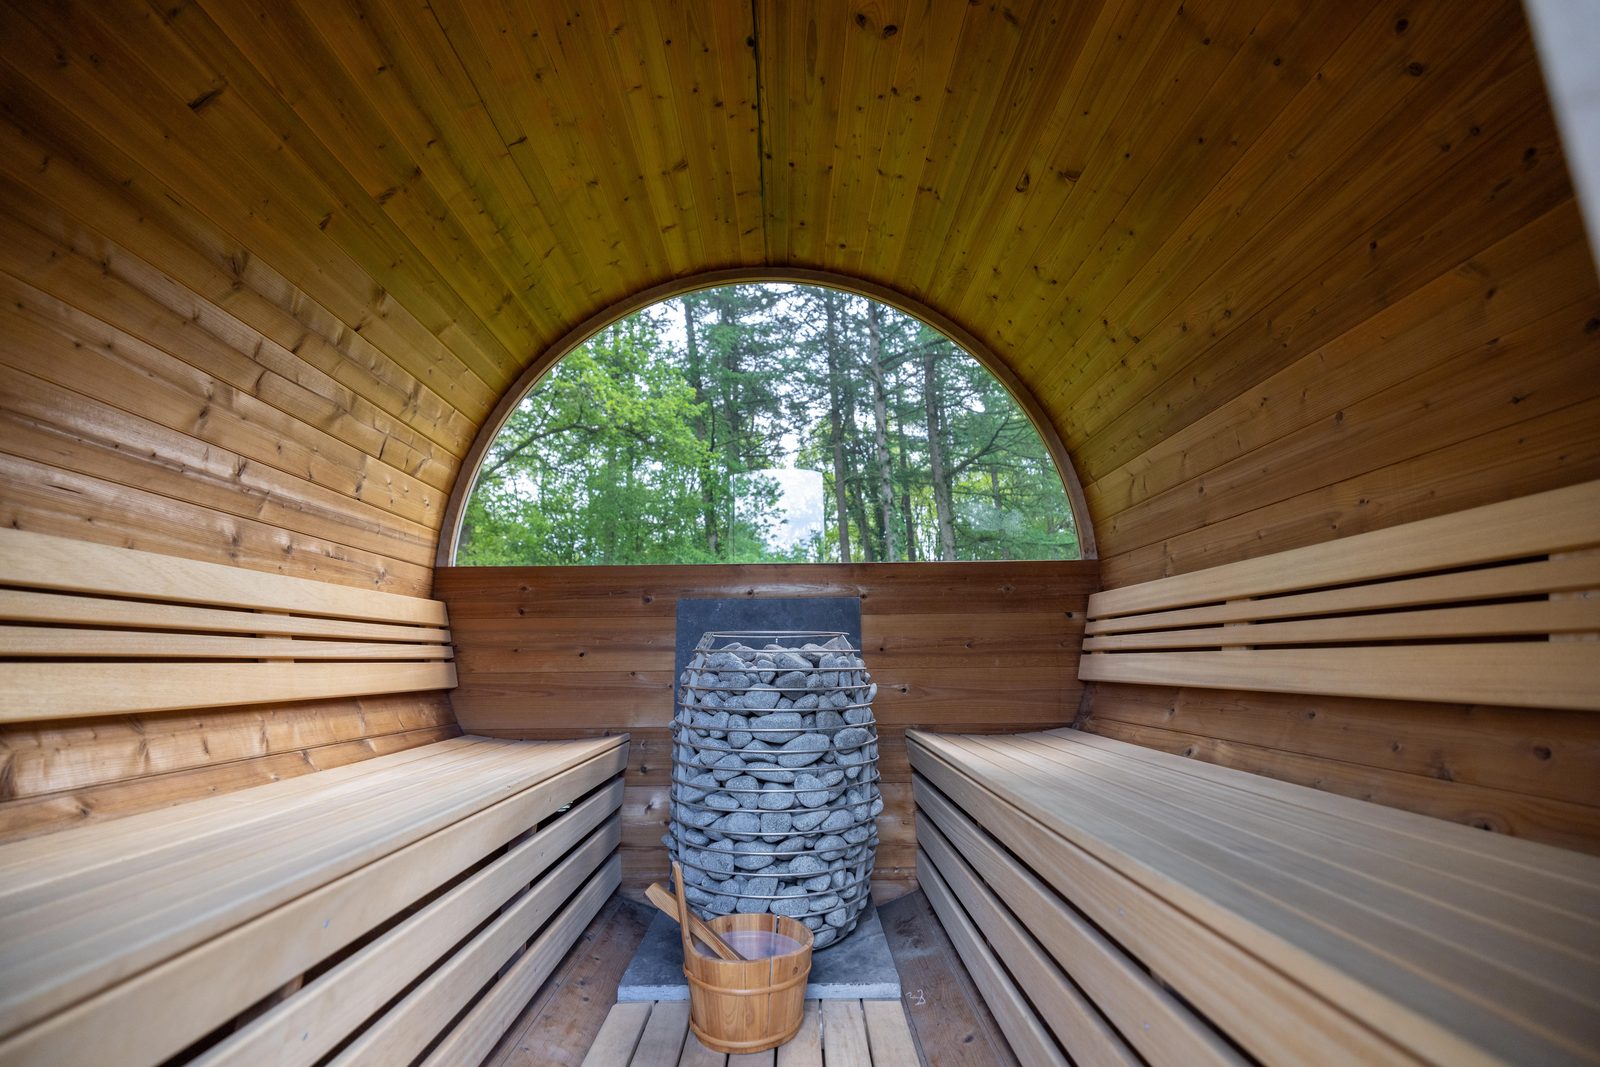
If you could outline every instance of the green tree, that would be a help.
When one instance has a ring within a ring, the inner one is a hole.
[[[684,295],[611,325],[559,363],[519,405],[490,449],[467,507],[458,557],[462,563],[608,563],[1057,558],[1076,556],[1077,543],[1062,483],[1038,435],[1000,383],[943,335],[892,308],[834,290],[792,285],[738,285]],[[758,472],[792,465],[821,472],[825,484],[822,528],[784,548],[775,537],[783,506],[777,483]]]

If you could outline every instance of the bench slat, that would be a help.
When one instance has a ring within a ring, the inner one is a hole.
[[[1078,677],[1086,681],[1364,698],[1600,710],[1600,657],[1592,652],[1600,634],[1600,490],[1598,481],[1091,595]]]
[[[1541,493],[1191,573],[1092,594],[1087,608],[1092,619],[1302,590],[1581,549],[1600,541],[1600,480]]]
[[[1591,643],[1507,642],[1475,642],[1443,645],[1298,649],[1248,649],[1217,652],[1139,652],[1087,654],[1080,659],[1079,678],[1085,681],[1135,683],[1322,695],[1523,706],[1532,701],[1543,707],[1600,711],[1600,657]]]
[[[1343,833],[1347,839],[1462,877],[1468,874],[1499,889],[1553,906],[1567,906],[1566,914],[1600,923],[1600,858],[1502,834],[1487,834],[1481,829],[1208,763],[1078,730],[1065,728],[1043,732],[1040,736],[1083,749],[1101,750],[1117,760],[1147,767],[1152,774],[1189,776],[1229,791],[1217,794],[1219,804],[1234,804],[1237,793],[1267,801],[1274,816],[1288,826]]]
[[[1035,738],[944,738],[918,734],[915,743],[948,758],[1073,843],[1324,996],[1382,1032],[1395,1035],[1437,1063],[1591,1062],[1599,1033],[1596,1010],[1562,979],[1581,974],[1576,959],[1594,958],[1594,945],[1581,946],[1576,958],[1569,949],[1515,934],[1517,913],[1512,907],[1488,916],[1469,916],[1418,891],[1397,890],[1376,853],[1367,870],[1337,863],[1352,860],[1349,850],[1326,860],[1302,833],[1275,840],[1271,818],[1220,806],[1178,781],[1151,781],[1148,769],[1121,777],[1090,765],[1068,766],[1051,758],[1049,746]],[[1469,988],[1456,984],[1466,973],[1475,976]],[[1461,887],[1439,886],[1446,898]]]
[[[983,880],[1058,964],[1094,999],[1099,1008],[1153,1067],[1240,1067],[1246,1062],[1208,1027],[1077,912],[1063,905],[1055,894],[923,778],[914,781],[920,842],[925,819],[934,824],[960,857],[982,873]]]
[[[359,783],[349,796],[347,813],[331,819],[312,803],[244,830],[226,831],[232,813],[224,806],[210,811],[214,832],[166,844],[121,879],[113,865],[105,884],[0,914],[0,1033],[9,1033],[157,962],[164,961],[266,910],[357,869],[464,818],[485,806],[598,756],[620,759],[625,737],[546,743],[512,742],[475,746],[466,760],[455,759],[438,775],[429,775],[426,760],[372,776],[370,795],[363,802]],[[248,791],[261,799],[281,786],[272,784]]]
[[[1003,752],[990,747],[985,776],[1001,776],[1031,810],[1036,806],[1059,832],[1076,833],[1101,859],[1180,898],[1187,910],[1309,982],[1386,1032],[1415,1031],[1419,1045],[1427,1047],[1441,1036],[1474,1042],[1476,1062],[1485,1062],[1484,1049],[1508,1062],[1586,1063],[1578,1049],[1600,1047],[1600,1003],[1590,999],[1600,987],[1593,964],[1503,928],[1504,914],[1491,919],[1449,912],[1422,895],[1396,893],[1377,875],[1342,867],[1261,833],[1238,827],[1247,820],[1235,810],[1204,818],[1182,797],[1141,796],[1100,785],[1085,773],[1053,774],[1031,746]],[[1453,989],[1457,975],[1475,974],[1474,989]]]
[[[619,885],[621,877],[620,858],[613,857],[551,922],[423,1061],[424,1067],[446,1067],[481,1062],[499,1041]]]
[[[346,790],[368,788],[367,776],[395,772],[405,765],[424,760],[436,767],[475,748],[505,743],[476,735],[465,735],[274,783],[270,793],[245,789],[75,828],[70,831],[0,845],[0,913],[6,911],[11,894],[57,879],[87,879],[93,869],[105,866],[123,867],[137,855],[180,841],[200,841],[219,832],[244,832],[259,819],[283,817],[294,808],[309,803],[328,803]]]
[[[917,870],[919,883],[941,923],[1023,1067],[1068,1067],[1069,1062],[997,958],[925,852],[918,849]]]
[[[46,1020],[0,1047],[0,1061],[11,1055],[47,1063],[54,1056],[88,1062],[158,1062],[205,1034],[217,1020],[232,1016],[393,915],[610,775],[613,782],[489,865],[207,1051],[194,1063],[313,1063],[560,856],[603,824],[596,862],[616,843],[621,789],[618,762],[600,756],[290,902]],[[182,1013],[173,1017],[161,1008],[181,1004]]]
[[[243,660],[262,659],[372,661],[435,661],[453,658],[452,648],[444,644],[386,643],[243,637],[57,627],[0,626],[0,645],[11,656],[35,658],[156,658],[165,660],[218,659]]]
[[[1085,633],[1092,636],[1218,624],[1342,614],[1457,602],[1600,589],[1600,555],[1582,555],[1481,569],[1264,598],[1249,598],[1202,607],[1093,619],[1086,624]]]
[[[1265,1063],[1416,1065],[1420,1060],[1297,983],[1284,984],[1283,973],[1192,918],[1167,899],[1103,863],[973,777],[920,741],[936,736],[908,730],[908,748],[915,770],[1012,852],[1025,857],[1034,873],[1076,906],[1109,937],[1153,972],[1171,980],[1183,975],[1181,994],[1222,1031]]]
[[[330,1062],[341,1067],[370,1064],[380,1067],[411,1062],[470,1001],[551,916],[566,905],[575,914],[593,914],[620,882],[620,858],[614,855],[597,869],[594,862],[602,853],[586,844],[566,859],[386,1013],[367,1028],[356,1041]],[[565,933],[557,940],[571,944]],[[571,917],[563,927],[577,925]]]
[[[1071,980],[985,885],[985,879],[968,866],[939,830],[936,822],[918,825],[918,845],[937,870],[946,887],[959,902],[1027,998],[1077,1067],[1139,1067],[1142,1062]]]
[[[1572,890],[1552,879],[1540,894],[1507,892],[1469,876],[1474,865],[1463,861],[1444,868],[1415,863],[1408,848],[1395,848],[1380,834],[1351,833],[1340,818],[1283,818],[1278,805],[1235,794],[1183,776],[1156,774],[1105,752],[1080,748],[1047,736],[1021,735],[989,750],[1037,766],[1040,772],[1113,799],[1107,807],[1133,825],[1145,819],[1160,820],[1198,840],[1226,846],[1249,858],[1240,867],[1258,861],[1271,863],[1275,871],[1300,871],[1314,893],[1331,892],[1346,901],[1355,900],[1430,937],[1427,946],[1448,945],[1497,961],[1532,961],[1534,973],[1546,979],[1560,971],[1578,979],[1577,990],[1600,990],[1600,916],[1585,913],[1593,894]],[[1507,930],[1498,919],[1515,914],[1518,926]],[[1569,993],[1571,983],[1560,982],[1559,994]],[[1403,933],[1389,943],[1398,945],[1409,934]]]
[[[350,663],[245,663],[241,664],[64,662],[48,664],[0,662],[0,722],[10,722],[180,710],[302,700],[450,689],[457,684],[453,662]]]
[[[444,605],[439,601],[353,587],[6,528],[0,530],[0,585],[43,590],[80,592],[178,603],[256,609],[360,620],[380,620],[442,627],[448,623]]]
[[[441,627],[316,617],[246,609],[211,608],[174,604],[0,588],[0,620],[29,623],[92,624],[146,630],[354,639],[391,642],[442,643],[450,641],[450,631]]]
[[[1118,651],[1337,644],[1382,641],[1592,632],[1600,629],[1600,600],[1543,601],[1462,607],[1425,611],[1391,612],[1296,621],[1213,626],[1153,632],[1087,637],[1083,644],[1084,651]]]

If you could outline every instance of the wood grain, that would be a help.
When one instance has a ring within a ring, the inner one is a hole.
[[[882,901],[914,888],[915,842],[903,730],[914,725],[983,730],[1066,724],[1077,715],[1082,689],[1074,675],[1087,598],[1095,583],[1095,563],[1053,563],[731,567],[571,568],[440,568],[435,587],[449,608],[460,684],[450,697],[464,729],[501,737],[565,737],[630,731],[632,737],[622,848],[624,890],[638,898],[644,886],[666,875],[661,838],[669,813],[671,674],[677,596],[861,596],[864,655],[880,691],[875,706],[881,740],[879,768],[884,802],[873,893]]]

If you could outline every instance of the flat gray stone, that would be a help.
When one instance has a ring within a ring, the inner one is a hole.
[[[807,999],[893,999],[902,996],[899,978],[875,906],[861,911],[857,927],[843,939],[815,950],[805,995]],[[617,1002],[688,999],[688,987],[682,973],[682,950],[678,927],[672,919],[657,911],[618,987]],[[753,878],[746,881],[746,890],[754,892],[753,883],[761,879]]]

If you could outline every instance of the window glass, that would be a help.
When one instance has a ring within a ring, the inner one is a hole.
[[[561,360],[521,401],[486,453],[464,515],[456,560],[462,565],[920,561],[1079,558],[1078,543],[1063,483],[1036,430],[1001,383],[942,333],[882,303],[829,288],[772,283],[723,286],[667,300],[608,326]]]

